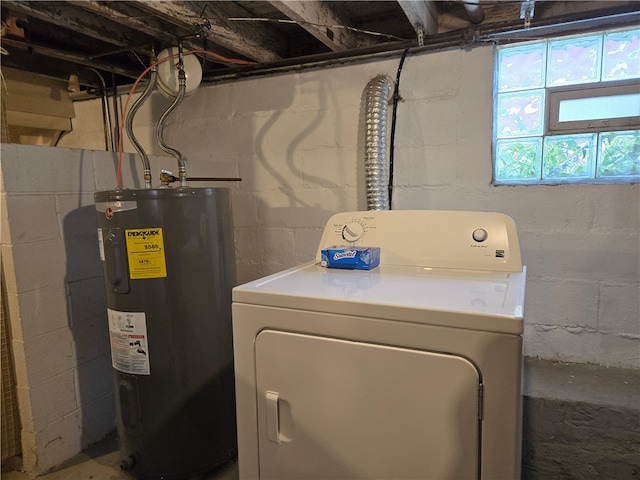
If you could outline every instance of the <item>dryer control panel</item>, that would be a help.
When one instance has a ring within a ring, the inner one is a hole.
[[[515,223],[511,217],[500,213],[429,210],[387,210],[377,211],[345,212],[334,215],[327,223],[315,258],[319,261],[321,249],[337,245],[350,245],[380,247],[380,265],[395,265],[508,272],[522,272],[522,264],[520,248]]]

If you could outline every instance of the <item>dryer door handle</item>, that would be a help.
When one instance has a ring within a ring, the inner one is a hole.
[[[267,432],[267,440],[281,444],[279,426],[279,392],[266,391],[266,410]]]

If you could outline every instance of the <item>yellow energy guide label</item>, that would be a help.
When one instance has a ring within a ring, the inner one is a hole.
[[[130,279],[139,279],[162,278],[167,276],[164,244],[162,228],[144,228],[142,229],[129,229],[125,230],[126,242]]]

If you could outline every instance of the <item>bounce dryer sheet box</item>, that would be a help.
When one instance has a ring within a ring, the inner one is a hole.
[[[379,265],[380,259],[380,247],[336,246],[332,246],[325,249],[321,250],[321,265],[331,268],[353,269],[368,270],[372,269]]]

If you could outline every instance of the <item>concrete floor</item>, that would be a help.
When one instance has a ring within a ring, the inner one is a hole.
[[[49,473],[38,477],[38,480],[133,480],[133,477],[121,471],[119,467],[120,459],[115,431],[101,441]],[[200,476],[192,480],[239,480],[237,458],[210,474]],[[30,480],[31,478],[28,474],[16,471],[3,471],[1,476],[2,480]]]

